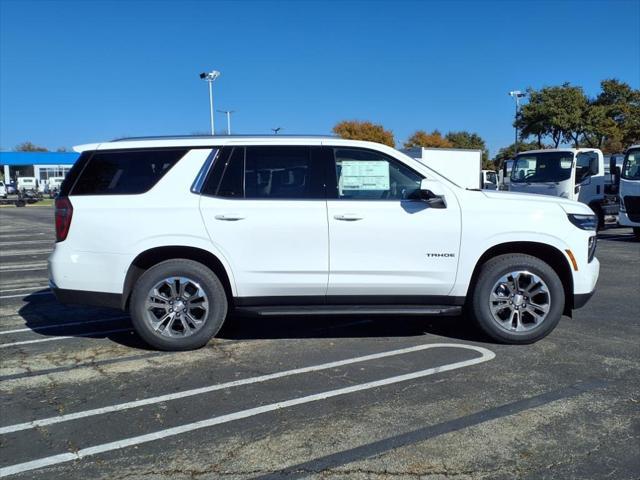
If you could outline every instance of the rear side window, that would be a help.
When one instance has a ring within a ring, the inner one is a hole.
[[[246,151],[245,174],[245,197],[249,199],[310,199],[325,198],[324,185],[324,166],[321,160],[312,155],[312,148],[306,147],[287,146],[283,147],[247,147]]]
[[[231,153],[221,157],[214,168],[218,174],[210,175],[203,189],[203,193],[228,198],[265,199],[325,199],[325,159],[320,156],[320,147],[292,146],[264,147],[235,147]]]
[[[140,194],[149,190],[187,153],[188,149],[161,149],[157,150],[99,151],[95,152],[86,162],[84,169],[80,172],[71,191],[71,195],[109,195]]]

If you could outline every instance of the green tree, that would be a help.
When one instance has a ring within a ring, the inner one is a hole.
[[[571,143],[577,148],[580,144],[581,140],[586,129],[586,119],[589,102],[581,87],[573,86],[565,82],[562,86],[545,87],[538,91],[528,88],[529,102],[523,106],[516,124],[522,132],[521,138],[525,139],[534,134],[541,145],[543,136],[550,136],[556,149],[562,141]]]
[[[46,152],[49,150],[48,149],[44,147],[38,146],[29,141],[27,141],[17,145],[14,149],[14,151],[27,152]]]
[[[437,129],[429,133],[423,130],[416,130],[407,140],[404,144],[404,148],[422,147],[427,148],[453,148],[453,144],[442,136],[442,135]]]
[[[457,132],[450,132],[446,134],[445,139],[451,143],[454,148],[482,150],[482,157],[483,163],[487,163],[489,160],[489,153],[484,140],[478,134],[465,131],[459,131]]]
[[[390,146],[395,148],[395,139],[392,131],[384,129],[382,125],[366,121],[360,121],[354,120],[352,121],[342,121],[336,124],[333,128],[333,132],[340,137],[346,139],[360,140],[376,142]]]

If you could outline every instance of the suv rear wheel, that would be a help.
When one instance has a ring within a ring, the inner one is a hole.
[[[533,256],[521,254],[508,254],[493,258],[482,266],[471,300],[471,313],[476,322],[485,333],[498,342],[514,344],[523,344],[532,343],[548,335],[557,325],[564,309],[565,297],[563,285],[557,274],[547,263]]]
[[[195,261],[184,259],[175,259],[162,262],[144,272],[134,286],[130,304],[130,312],[134,328],[140,337],[153,347],[163,350],[189,350],[202,347],[219,331],[226,317],[228,305],[224,289],[219,279],[209,268]]]

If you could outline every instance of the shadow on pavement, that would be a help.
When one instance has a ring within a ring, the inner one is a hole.
[[[428,334],[470,341],[490,342],[465,316],[445,317],[412,316],[292,316],[267,318],[236,315],[231,314],[216,337],[231,340],[284,339],[295,338],[354,338],[418,336]],[[52,295],[46,294],[47,289],[27,295],[22,300],[23,304],[17,312],[25,321],[26,326],[34,331],[21,333],[19,338],[11,339],[16,341],[55,336],[101,339],[107,338],[119,344],[133,348],[147,350],[151,349],[131,330],[131,323],[127,313],[115,309],[62,305]]]

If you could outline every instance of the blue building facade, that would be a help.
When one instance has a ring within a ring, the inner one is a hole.
[[[3,174],[5,182],[15,181],[19,177],[34,177],[41,183],[46,183],[50,177],[65,177],[68,172],[78,158],[80,154],[76,152],[19,152],[11,151],[9,152],[0,152],[0,168]]]

